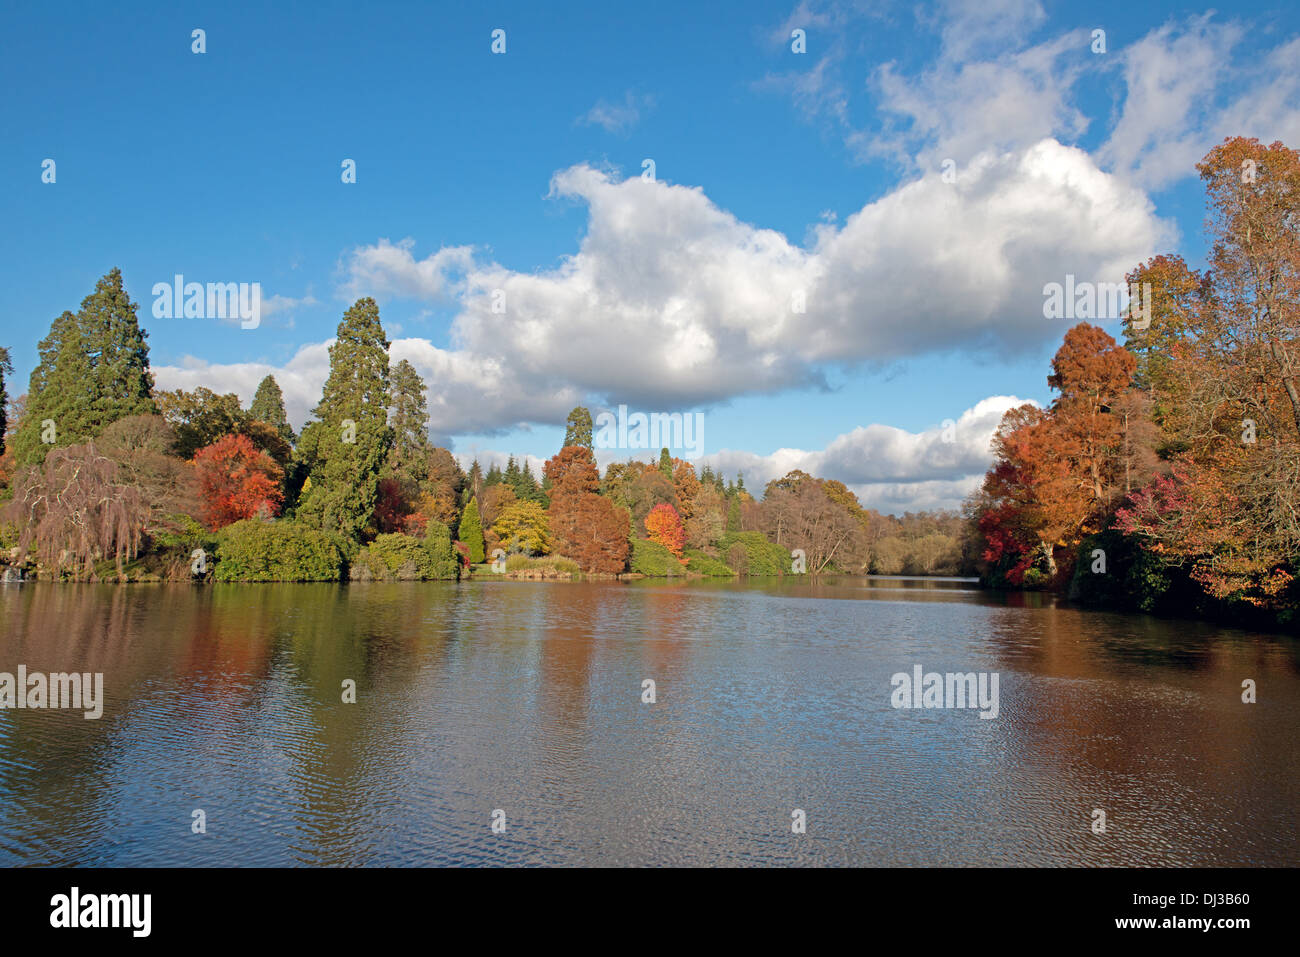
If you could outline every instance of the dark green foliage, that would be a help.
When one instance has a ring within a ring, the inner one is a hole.
[[[740,503],[738,498],[733,495],[730,499],[728,510],[726,525],[726,530],[728,534],[741,532],[741,526]]]
[[[635,538],[631,540],[632,552],[630,563],[630,571],[650,577],[683,577],[686,571],[684,567],[667,547],[656,542]]]
[[[1162,610],[1178,611],[1169,602],[1171,588],[1176,584],[1177,570],[1160,562],[1157,557],[1141,547],[1137,540],[1116,530],[1108,530],[1085,539],[1079,546],[1073,575],[1068,590],[1068,597],[1083,604],[1114,609],[1137,610],[1150,612]],[[1097,549],[1104,552],[1105,572],[1093,572],[1094,565],[1100,567],[1094,553]]]
[[[661,449],[658,467],[661,473],[671,480],[673,477],[673,464],[672,457],[667,447]]]
[[[428,435],[428,415],[424,381],[409,361],[402,359],[392,371],[390,391],[391,411],[390,424],[394,434],[394,442],[389,464],[390,470],[402,481],[412,486],[417,485],[426,478],[428,471],[428,459],[433,447]]]
[[[38,345],[40,360],[30,377],[26,410],[13,444],[18,464],[38,464],[49,450],[97,437],[109,424],[127,416],[156,414],[145,333],[138,325],[137,306],[126,294],[119,270],[115,269],[98,281],[95,291],[85,298],[77,315],[67,312],[54,321],[49,334]]]
[[[115,268],[98,282],[95,291],[83,301],[79,315],[85,346],[91,359],[93,386],[91,402],[92,421],[96,436],[109,424],[125,416],[152,414],[158,412],[152,397],[153,378],[150,372],[146,334],[138,325],[137,305],[131,301],[124,288],[120,271]]]
[[[296,437],[288,421],[281,389],[272,375],[268,375],[260,382],[248,412],[249,416],[255,420],[264,422],[276,429],[283,438],[291,444],[296,441]]]
[[[226,526],[218,535],[217,562],[213,577],[218,581],[262,581],[281,582],[304,581],[335,581],[341,578],[347,563],[341,541],[336,537],[293,521],[248,519]]]
[[[296,512],[298,519],[316,527],[357,541],[374,531],[370,525],[378,498],[378,482],[392,446],[393,433],[388,424],[389,380],[388,343],[380,321],[378,307],[372,298],[359,299],[345,314],[338,328],[336,343],[330,347],[330,373],[312,422],[305,426],[295,456],[307,473]]]
[[[521,470],[518,483],[515,490],[518,500],[535,502],[545,507],[549,504],[548,496],[536,479],[526,459]]]
[[[526,459],[521,466],[514,457],[510,455],[504,473],[494,465],[488,474],[485,482],[486,486],[502,483],[510,487],[518,500],[536,502],[544,507],[548,506],[548,498],[537,481]]]

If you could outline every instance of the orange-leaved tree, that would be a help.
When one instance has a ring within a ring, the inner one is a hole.
[[[600,479],[592,450],[581,444],[565,447],[545,463],[543,474],[550,484],[550,526],[558,550],[579,564],[585,572],[616,575],[625,569],[629,550],[630,519],[627,512],[599,493]]]
[[[650,510],[645,520],[645,528],[649,539],[667,547],[680,561],[685,543],[685,534],[681,517],[677,510],[669,504],[659,504]]]
[[[283,472],[270,456],[256,447],[246,435],[225,435],[197,452],[194,459],[204,520],[211,529],[216,530],[237,521],[257,516],[270,517],[278,514],[283,498]]]

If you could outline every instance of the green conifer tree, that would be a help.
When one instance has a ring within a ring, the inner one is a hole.
[[[428,476],[429,456],[433,449],[428,433],[428,415],[424,381],[410,362],[404,359],[391,372],[391,424],[394,435],[394,444],[390,462],[390,470],[405,482],[416,485]]]
[[[378,479],[392,448],[393,434],[388,422],[389,382],[388,342],[381,323],[377,304],[370,298],[362,298],[348,310],[339,326],[335,344],[330,347],[330,371],[321,399],[299,442],[298,457],[306,466],[308,477],[298,508],[298,517],[314,526],[356,540],[369,533],[378,494]]]
[[[458,531],[458,540],[464,543],[469,549],[469,556],[471,563],[482,563],[485,559],[485,543],[478,506],[476,498],[471,498],[462,515]]]
[[[296,442],[296,437],[288,421],[282,392],[273,375],[268,375],[260,382],[249,410],[249,414],[252,419],[264,422],[274,427],[285,440],[291,443]]]
[[[66,311],[53,322],[49,334],[38,344],[39,363],[30,376],[26,409],[13,443],[18,464],[39,464],[49,450],[97,437],[109,424],[131,415],[157,413],[148,356],[147,335],[138,325],[137,306],[125,292],[120,271],[115,268],[101,278],[76,315]]]
[[[575,407],[570,413],[566,421],[566,432],[564,442],[564,447],[579,445],[593,450],[593,423],[591,415],[588,409],[584,407]]]

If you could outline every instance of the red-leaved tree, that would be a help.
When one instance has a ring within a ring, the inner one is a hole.
[[[283,471],[268,454],[260,450],[245,435],[226,435],[196,453],[194,460],[205,523],[214,531],[237,521],[257,516],[270,517],[278,514],[283,500]]]

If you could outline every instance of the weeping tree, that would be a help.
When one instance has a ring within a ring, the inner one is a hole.
[[[119,578],[124,578],[124,564],[139,553],[152,508],[143,491],[119,480],[117,463],[97,450],[93,441],[52,450],[40,466],[29,468],[14,476],[12,501],[4,508],[4,517],[17,523],[21,530],[19,539],[20,561],[32,553],[58,577],[66,567],[77,577],[93,580],[95,562],[113,557]]]

